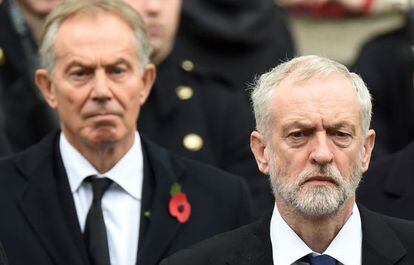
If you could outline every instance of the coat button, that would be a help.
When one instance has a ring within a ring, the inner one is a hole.
[[[186,135],[183,140],[183,144],[184,146],[187,150],[195,152],[200,150],[203,146],[203,139],[197,134],[191,133],[187,135]]]
[[[5,62],[5,55],[3,50],[0,46],[0,65],[4,64]]]
[[[194,63],[192,61],[188,60],[184,60],[181,65],[184,70],[188,72],[192,71],[194,68]]]
[[[178,86],[176,89],[176,91],[178,98],[182,100],[186,100],[190,99],[193,95],[193,89],[189,86]]]

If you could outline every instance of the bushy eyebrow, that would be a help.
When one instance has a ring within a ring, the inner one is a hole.
[[[83,67],[90,68],[93,66],[91,65],[88,66],[88,65],[80,61],[76,60],[74,60],[65,67],[65,72],[70,69],[74,67]]]
[[[282,132],[284,135],[294,128],[305,130],[310,130],[314,129],[315,125],[314,127],[311,123],[298,121],[296,120],[283,126],[282,131]]]
[[[89,64],[84,62],[80,60],[74,60],[68,64],[65,68],[65,71],[74,67],[90,68],[94,68],[95,66],[95,64]],[[112,62],[106,63],[104,65],[105,68],[110,67],[112,67],[120,64],[124,64],[128,66],[132,65],[131,64],[129,61],[123,58],[119,58]]]
[[[342,121],[333,124],[329,126],[329,129],[334,130],[343,129],[341,128],[346,128],[350,129],[353,134],[355,134],[356,130],[355,125],[350,123],[346,121]]]
[[[294,128],[308,131],[316,129],[314,125],[310,123],[301,121],[293,121],[293,122],[286,124],[282,129],[282,133],[285,134],[290,133],[288,132]],[[327,126],[326,130],[336,130],[344,128],[349,128],[354,135],[356,130],[355,125],[354,125],[346,121],[341,121],[333,123],[328,126]]]

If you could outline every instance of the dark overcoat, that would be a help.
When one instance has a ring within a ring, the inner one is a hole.
[[[137,265],[156,265],[164,257],[192,244],[221,232],[233,229],[249,222],[251,218],[251,200],[247,185],[240,177],[234,176],[209,166],[173,155],[162,148],[142,138],[144,157],[144,176],[138,253],[137,254]],[[66,173],[60,155],[57,135],[52,135],[22,153],[0,161],[0,206],[2,210],[0,221],[0,238],[10,263],[14,265],[41,264],[46,265],[88,265],[87,255]],[[176,182],[180,184],[192,208],[190,219],[185,223],[181,223],[169,213],[168,207],[171,197],[170,192],[172,185]]]

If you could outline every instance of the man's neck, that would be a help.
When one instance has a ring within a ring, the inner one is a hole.
[[[133,145],[135,140],[135,132],[134,134],[121,141],[117,143],[110,144],[105,146],[90,146],[83,144],[77,144],[68,137],[65,135],[70,144],[89,161],[98,172],[102,174],[108,171],[113,168],[116,164],[130,149]]]
[[[285,221],[306,244],[310,248],[315,252],[322,253],[328,248],[330,244],[350,217],[351,215],[355,199],[354,197],[349,199],[341,209],[334,215],[315,217],[310,217],[302,215],[280,200],[276,200],[276,206],[277,206],[281,216]]]

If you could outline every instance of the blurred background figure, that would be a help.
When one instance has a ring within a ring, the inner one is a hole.
[[[193,61],[197,65],[205,70],[222,76],[232,83],[235,89],[245,91],[248,84],[253,83],[254,77],[293,57],[295,53],[295,47],[284,11],[271,0],[184,0],[180,28],[178,34],[176,48],[174,52],[181,58]]]
[[[377,133],[377,137],[376,146],[374,152],[374,158],[397,152],[414,140],[414,121],[412,118],[414,115],[414,89],[413,84],[414,62],[414,13],[411,9],[405,17],[405,22],[402,27],[374,38],[364,45],[357,61],[354,67],[356,72],[360,74],[367,84],[374,99],[374,112],[372,126]]]
[[[414,221],[414,212],[412,209],[414,198],[413,179],[414,165],[413,161],[414,155],[414,140],[403,149],[390,155],[379,158],[372,163],[369,169],[364,175],[363,181],[358,189],[357,194],[360,203],[374,211],[395,217]]]
[[[276,0],[280,5],[292,8],[299,12],[306,12],[323,17],[339,17],[350,16],[360,14],[372,14],[388,12],[396,10],[406,10],[410,5],[410,0]]]
[[[37,45],[40,35],[42,24],[46,15],[54,8],[64,0],[3,0],[0,5],[0,86],[2,89],[2,110],[4,113],[4,124],[7,136],[12,152],[19,151],[35,143],[54,128],[57,128],[58,123],[56,114],[48,109],[45,102],[40,98],[40,93],[34,83],[34,71],[39,65],[37,49]]]
[[[393,30],[402,26],[404,22],[402,11],[407,10],[410,5],[411,0],[274,0],[279,4],[287,8],[290,14],[289,21],[291,25],[293,37],[297,45],[299,54],[316,54],[336,60],[348,66],[352,66],[362,45],[371,38],[379,34]]]
[[[139,131],[157,143],[183,156],[207,163],[233,173],[243,176],[248,182],[256,204],[256,213],[264,212],[273,206],[271,193],[267,178],[258,171],[253,155],[249,147],[249,140],[250,134],[254,128],[254,121],[247,98],[245,97],[242,89],[235,89],[223,73],[210,71],[205,67],[198,67],[193,60],[184,60],[172,50],[180,44],[175,44],[183,2],[179,0],[149,0],[145,1],[137,0],[125,0],[142,15],[149,31],[151,43],[154,49],[151,59],[157,66],[157,77],[151,93],[141,112],[138,123]],[[244,69],[241,65],[231,69]]]
[[[8,139],[7,138],[5,131],[4,116],[3,109],[2,109],[4,98],[2,94],[1,83],[0,86],[0,157],[11,153],[11,152]]]

